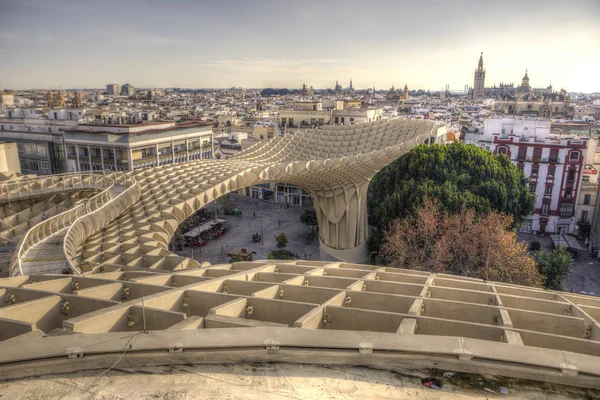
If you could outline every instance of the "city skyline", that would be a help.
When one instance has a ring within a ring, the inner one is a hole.
[[[560,2],[546,1],[489,3],[482,7],[479,2],[467,0],[449,4],[440,1],[396,3],[387,0],[366,4],[354,1],[306,2],[281,3],[272,1],[250,2],[225,1],[200,4],[187,1],[168,3],[140,0],[79,3],[65,0],[48,3],[34,0],[18,1],[0,0],[0,55],[5,61],[0,67],[0,89],[103,88],[109,83],[129,83],[136,87],[224,88],[229,87],[278,87],[299,88],[303,83],[316,88],[333,88],[337,79],[346,88],[351,77],[355,88],[387,89],[391,86],[440,90],[448,84],[453,91],[463,89],[465,84],[473,87],[473,73],[483,51],[487,87],[506,81],[518,85],[527,68],[532,87],[552,86],[578,92],[600,92],[600,77],[595,71],[600,70],[600,3],[593,1]]]

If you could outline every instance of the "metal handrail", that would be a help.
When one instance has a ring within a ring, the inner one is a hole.
[[[0,183],[0,200],[9,201],[16,200],[34,195],[34,184],[39,182],[39,190],[41,194],[52,193],[65,190],[69,188],[75,189],[84,187],[83,183],[86,178],[106,175],[104,171],[84,171],[86,172],[69,173],[36,177],[17,180],[4,183]],[[50,186],[46,188],[43,185],[50,181]],[[77,182],[74,178],[78,178]],[[69,182],[68,178],[72,180]]]
[[[59,232],[74,222],[77,218],[86,213],[84,209],[98,208],[98,203],[104,203],[109,201],[112,196],[110,191],[115,182],[111,179],[107,178],[103,172],[101,176],[105,189],[88,201],[84,201],[75,207],[54,216],[33,226],[25,234],[19,241],[16,248],[13,252],[10,265],[11,275],[15,275],[17,269],[19,275],[23,275],[22,262],[25,255],[29,250],[49,237]],[[90,175],[87,172],[80,175]],[[97,185],[91,185],[90,187],[97,187]],[[95,172],[94,176],[100,175]]]
[[[63,249],[68,265],[76,274],[81,275],[74,262],[77,253],[77,249],[90,237],[102,229],[134,204],[140,198],[141,192],[141,187],[135,178],[123,175],[121,175],[123,182],[118,184],[127,187],[124,191],[96,209],[89,212],[77,218],[68,229],[63,240]]]

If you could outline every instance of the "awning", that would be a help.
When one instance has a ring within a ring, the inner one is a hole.
[[[587,251],[587,249],[582,246],[577,240],[577,239],[571,236],[565,235],[550,235],[550,239],[551,238],[555,247],[560,245],[576,251]]]
[[[183,234],[183,236],[188,237],[195,237],[199,235],[203,232],[210,230],[215,224],[226,222],[225,220],[221,219],[215,219],[217,220],[212,220],[204,223],[189,231]]]

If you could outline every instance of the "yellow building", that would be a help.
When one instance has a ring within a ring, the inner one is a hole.
[[[308,126],[316,126],[329,124],[331,119],[331,110],[324,110],[321,102],[316,102],[308,101],[306,102],[294,102],[294,109],[284,109],[279,111],[279,120],[281,126],[294,127],[301,125]]]
[[[11,142],[12,143],[0,142],[0,179],[1,175],[8,176],[21,173],[20,163],[19,159],[17,143]]]

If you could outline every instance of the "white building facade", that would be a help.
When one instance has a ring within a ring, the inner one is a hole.
[[[581,187],[585,164],[585,157],[589,144],[589,138],[550,138],[550,122],[535,120],[512,120],[504,118],[485,120],[483,138],[492,137],[491,148],[494,154],[504,154],[521,170],[528,179],[530,192],[536,195],[535,209],[521,228],[522,231],[541,234],[564,233],[577,233],[576,208]]]
[[[64,132],[65,149],[68,172],[76,171],[99,170],[124,171],[173,163],[213,158],[214,146],[212,124],[178,124],[171,122],[162,123],[127,125],[79,125],[76,129]]]

